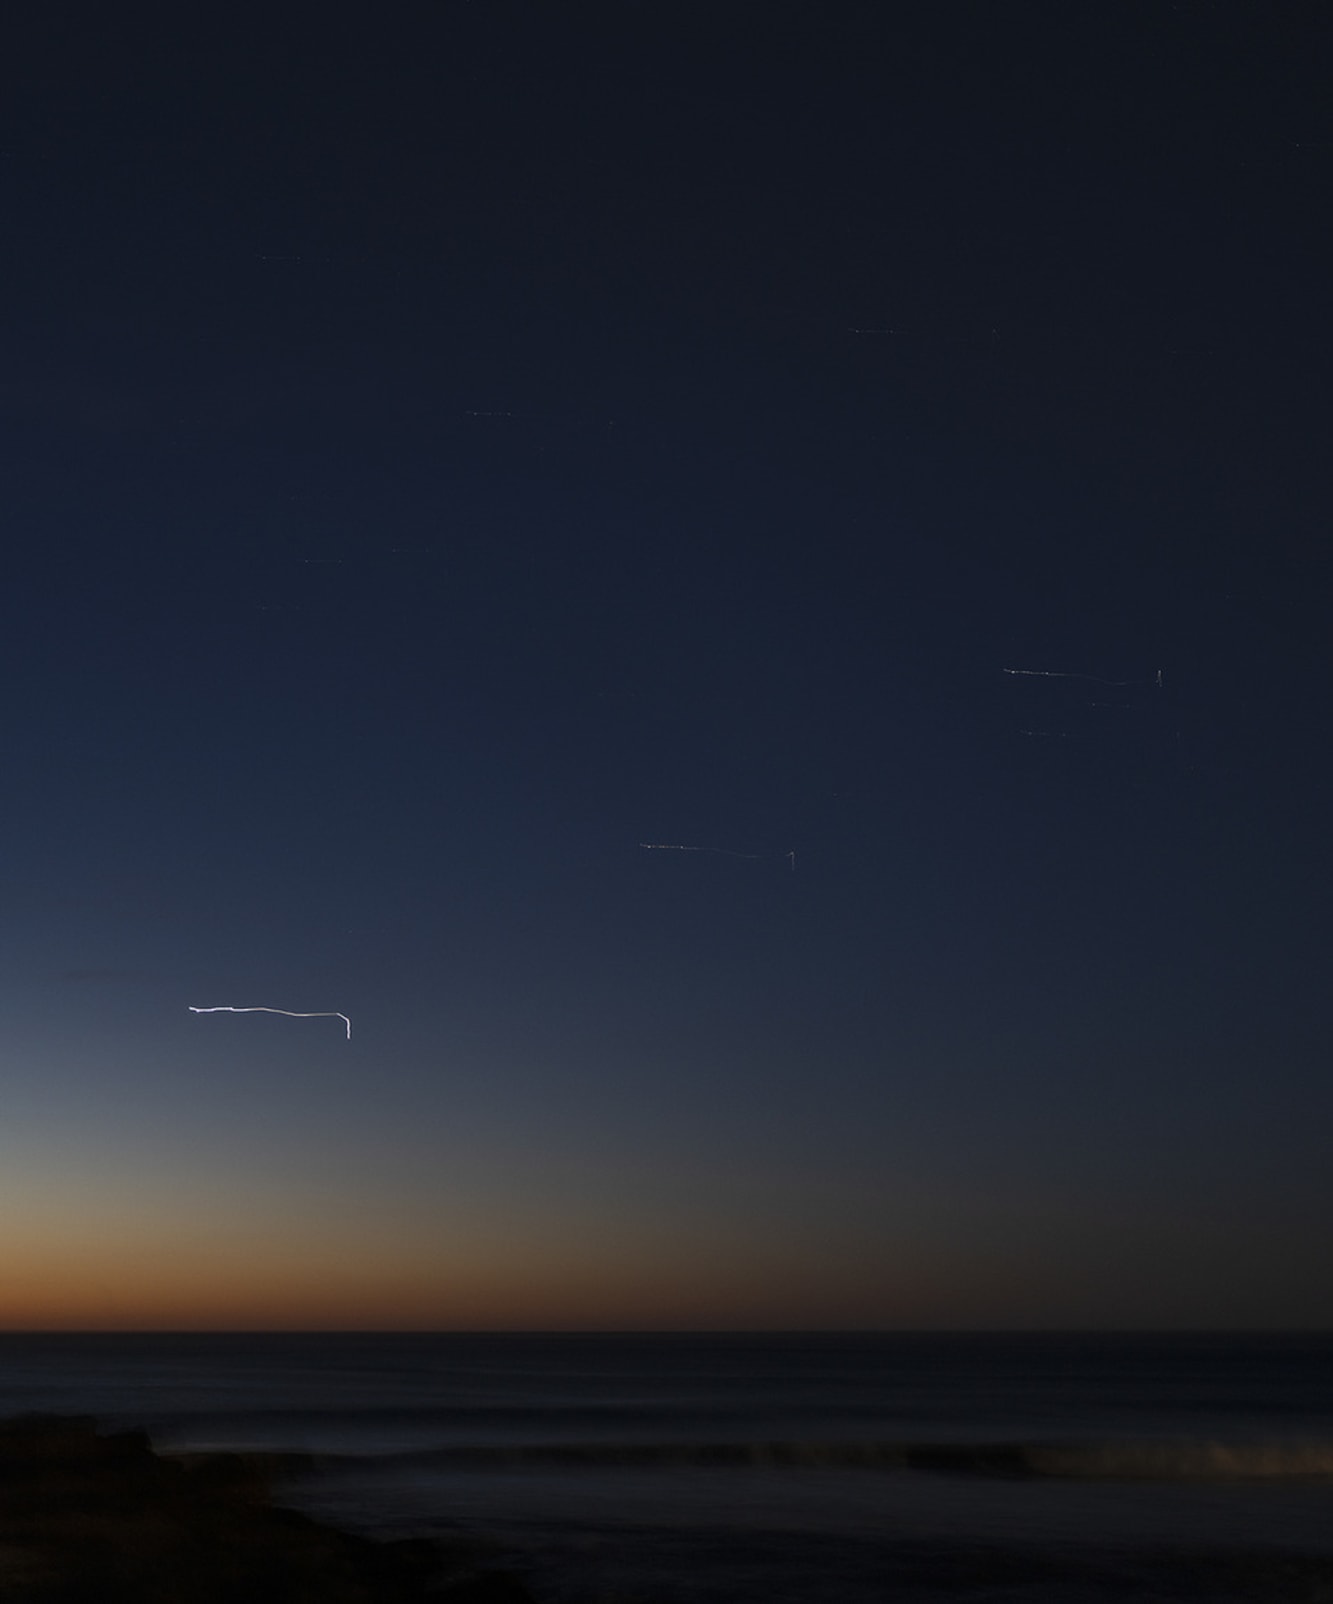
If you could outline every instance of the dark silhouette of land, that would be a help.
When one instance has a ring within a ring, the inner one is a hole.
[[[89,1417],[26,1416],[0,1423],[0,1600],[37,1604],[406,1604],[415,1600],[446,1599],[455,1604],[530,1604],[531,1594],[507,1572],[478,1568],[476,1552],[423,1540],[379,1542],[337,1530],[270,1501],[273,1480],[301,1468],[293,1456],[192,1455],[173,1458],[156,1454],[142,1432],[101,1433]]]

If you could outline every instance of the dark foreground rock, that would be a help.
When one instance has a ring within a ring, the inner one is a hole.
[[[102,1434],[91,1419],[31,1416],[0,1423],[0,1601],[38,1604],[399,1604],[428,1599],[455,1604],[530,1604],[531,1596],[519,1580],[505,1573],[471,1570],[467,1557],[426,1541],[378,1542],[342,1532],[267,1501],[273,1470],[293,1467],[258,1457],[207,1455],[178,1460],[157,1456],[142,1433]]]

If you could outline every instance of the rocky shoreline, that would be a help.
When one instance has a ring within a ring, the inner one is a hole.
[[[300,1468],[287,1456],[159,1455],[142,1432],[101,1433],[92,1418],[33,1415],[0,1422],[0,1601],[26,1604],[407,1604],[424,1599],[457,1604],[532,1604],[532,1596],[518,1576],[479,1566],[472,1550],[424,1540],[381,1542],[337,1530],[272,1501],[274,1479]]]

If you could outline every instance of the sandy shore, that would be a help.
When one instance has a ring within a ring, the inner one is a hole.
[[[0,1600],[39,1604],[394,1604],[430,1599],[462,1604],[531,1604],[531,1596],[518,1577],[478,1567],[476,1554],[426,1541],[375,1542],[321,1524],[274,1501],[271,1484],[291,1463],[256,1456],[202,1455],[174,1458],[157,1455],[142,1433],[102,1434],[91,1419],[29,1415],[0,1423]]]

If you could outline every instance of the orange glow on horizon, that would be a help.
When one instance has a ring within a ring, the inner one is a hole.
[[[921,1323],[946,1312],[925,1295],[918,1276],[914,1295],[848,1274],[777,1262],[775,1254],[757,1254],[748,1262],[696,1246],[629,1260],[623,1255],[582,1253],[574,1246],[520,1240],[489,1250],[457,1242],[429,1252],[419,1243],[349,1243],[336,1238],[192,1241],[158,1234],[156,1240],[109,1242],[31,1237],[20,1246],[0,1240],[0,1331],[113,1330],[486,1330],[779,1329]]]

